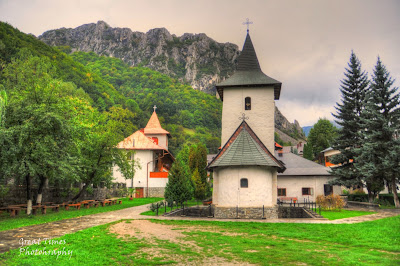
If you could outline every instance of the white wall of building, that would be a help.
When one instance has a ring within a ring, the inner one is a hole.
[[[223,146],[232,135],[242,121],[240,118],[243,113],[250,118],[246,121],[252,129],[268,149],[270,152],[274,152],[274,114],[275,110],[274,93],[274,89],[272,86],[265,88],[225,88],[223,97],[222,128],[221,145]],[[251,110],[245,110],[245,97],[251,97]]]
[[[324,184],[328,184],[329,180],[333,180],[333,177],[325,176],[278,176],[278,188],[286,188],[286,197],[296,197],[299,202],[303,202],[305,198],[311,200],[309,201],[314,201],[318,195],[324,195]],[[312,188],[313,192],[312,195],[302,195],[302,188]],[[340,186],[333,186],[333,193],[338,195],[341,194],[341,190]]]
[[[167,182],[168,182],[168,178],[150,178],[150,172],[153,172],[154,168],[154,152],[150,150],[136,150],[134,158],[140,166],[136,171],[133,182],[133,187],[142,187],[147,188],[147,180],[149,187],[165,187]],[[126,183],[126,187],[132,187],[132,180],[130,179],[126,180],[123,176],[121,172],[119,171],[119,167],[115,165],[112,170],[113,172],[114,181],[120,183]]]
[[[273,191],[276,190],[276,182],[274,187],[273,180],[277,170],[271,168],[252,166],[246,167],[239,167],[219,168],[215,169],[213,177],[214,178],[213,195],[213,204],[220,207],[233,207],[237,206],[242,207],[262,207],[263,205],[266,207],[273,207],[276,203],[276,197]],[[240,178],[248,178],[248,188],[240,188]]]

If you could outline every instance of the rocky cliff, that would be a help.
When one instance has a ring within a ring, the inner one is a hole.
[[[186,33],[179,37],[162,28],[150,29],[147,33],[135,32],[128,28],[113,28],[103,21],[95,23],[86,24],[73,29],[64,28],[47,31],[37,38],[52,46],[67,46],[71,49],[64,49],[69,52],[81,51],[88,52],[94,52],[100,55],[110,56],[119,58],[131,66],[144,66],[168,75],[190,85],[195,89],[204,91],[208,93],[215,93],[213,86],[233,73],[235,66],[235,61],[240,52],[237,45],[229,43],[221,44],[203,34],[194,34]],[[294,143],[293,139],[305,139],[304,133],[296,119],[292,125],[276,107],[275,112],[275,126],[282,137]]]
[[[229,43],[219,43],[203,34],[194,34],[186,33],[178,37],[164,28],[151,29],[147,33],[135,32],[128,28],[113,28],[103,21],[95,23],[86,24],[73,29],[65,28],[47,31],[37,38],[52,46],[70,46],[71,52],[78,51],[88,52],[92,51],[100,55],[110,56],[118,58],[132,66],[144,66],[168,75],[190,85],[195,89],[214,94],[213,88],[216,83],[232,74],[235,66],[235,60],[240,53],[237,45]]]
[[[296,119],[294,123],[290,123],[283,115],[276,106],[275,108],[275,128],[279,130],[277,133],[282,136],[284,134],[281,134],[282,132],[294,139],[301,139],[305,140],[306,138],[300,125]],[[290,141],[294,144],[293,140],[284,140],[286,141]]]

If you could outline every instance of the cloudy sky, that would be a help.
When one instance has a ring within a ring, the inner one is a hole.
[[[249,29],[263,72],[283,83],[281,97],[277,105],[289,121],[298,120],[301,126],[313,125],[321,116],[333,120],[331,114],[334,110],[335,103],[340,101],[339,85],[353,49],[366,71],[371,74],[378,55],[396,80],[395,85],[399,88],[400,80],[400,1],[339,0],[329,1],[301,1],[213,0],[193,1],[187,0],[69,0],[0,0],[0,20],[7,22],[25,33],[31,33],[37,36],[48,30],[64,27],[74,28],[83,24],[105,20],[111,27],[127,27],[135,31],[146,32],[155,27],[164,27],[178,36],[184,33],[205,33],[218,42],[229,42],[237,44],[242,49],[247,27],[241,24],[248,18],[253,22]]]

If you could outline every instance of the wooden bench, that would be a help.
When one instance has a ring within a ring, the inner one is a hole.
[[[10,214],[11,217],[15,217],[15,216],[19,215],[19,213],[21,209],[21,207],[15,206],[10,206],[6,207],[6,209]]]
[[[53,209],[53,212],[59,212],[59,207],[61,206],[57,205],[43,205],[42,210],[42,214],[46,214],[47,209]]]
[[[100,203],[102,206],[103,208],[106,204],[111,205],[112,205],[112,201],[110,200],[102,200],[104,201],[100,201]]]
[[[282,201],[280,202],[288,201],[292,202],[296,202],[298,201],[297,197],[278,197],[278,200]]]
[[[80,210],[81,204],[79,203],[75,203],[77,204],[69,204],[65,205],[65,210],[69,210],[69,207],[76,207],[76,209]]]

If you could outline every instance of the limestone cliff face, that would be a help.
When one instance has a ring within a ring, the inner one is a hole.
[[[128,28],[113,28],[103,21],[95,23],[86,24],[73,29],[62,28],[48,31],[39,36],[40,40],[52,46],[70,46],[72,51],[94,52],[100,55],[116,57],[133,66],[144,66],[168,75],[190,85],[195,89],[214,94],[213,86],[233,73],[235,65],[235,60],[240,53],[237,45],[229,43],[221,44],[203,34],[194,34],[186,33],[179,37],[170,33],[167,29],[163,28],[152,29],[146,33],[134,32]]]
[[[275,128],[279,130],[278,134],[282,136],[281,132],[282,132],[295,139],[301,139],[305,140],[306,138],[298,121],[296,120],[295,119],[294,123],[290,123],[283,115],[276,106],[275,109]],[[293,140],[289,140],[293,143],[294,143]]]

